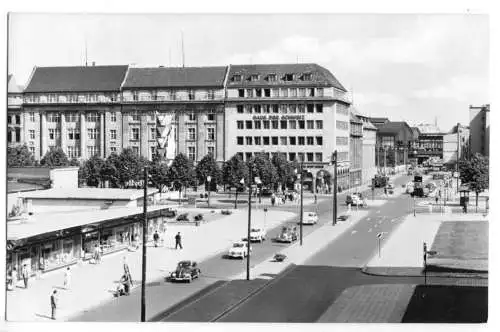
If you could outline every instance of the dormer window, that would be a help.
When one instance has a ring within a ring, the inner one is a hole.
[[[290,74],[285,74],[283,79],[285,80],[283,81],[293,81],[294,79],[294,74],[288,73]]]
[[[195,98],[195,94],[194,90],[190,90],[189,93],[189,100],[194,100]]]
[[[238,75],[234,75],[233,77],[233,81],[236,82],[241,82],[242,80],[242,75],[236,74]]]
[[[269,74],[268,77],[268,81],[270,82],[274,82],[278,79],[277,78],[276,74]]]
[[[250,77],[250,81],[255,82],[259,80],[259,75],[257,74],[252,74]]]
[[[306,81],[311,81],[312,79],[312,74],[310,73],[307,73],[303,74],[303,80]]]

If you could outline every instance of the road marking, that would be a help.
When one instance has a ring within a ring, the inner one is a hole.
[[[353,235],[358,232],[355,230],[354,229],[351,233],[351,235]]]
[[[368,232],[372,232],[372,228],[371,227],[368,231]]]
[[[377,214],[381,212],[381,210],[379,210],[375,212],[377,213]]]

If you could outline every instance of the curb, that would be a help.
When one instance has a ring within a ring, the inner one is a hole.
[[[382,267],[365,267],[360,270],[366,275],[392,277],[424,277],[423,268],[413,267],[388,267],[390,268]],[[489,279],[488,273],[462,273],[444,272],[440,273],[432,272],[427,272],[427,278],[450,278],[473,279]],[[400,272],[396,272],[397,268],[401,270]],[[415,273],[415,270],[419,270],[419,273]]]

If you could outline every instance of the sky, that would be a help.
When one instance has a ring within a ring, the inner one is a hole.
[[[26,84],[34,66],[84,65],[86,43],[89,64],[94,61],[97,65],[116,64],[135,64],[141,66],[182,66],[181,33],[184,37],[185,66],[202,66],[250,63],[317,63],[329,69],[351,93],[354,104],[358,111],[369,116],[383,116],[395,121],[407,121],[411,124],[436,122],[441,129],[447,131],[456,123],[469,124],[468,106],[489,103],[489,22],[487,14],[294,14],[281,15],[275,14],[238,15],[222,14],[136,14],[16,14],[9,16],[8,68],[19,84]]]

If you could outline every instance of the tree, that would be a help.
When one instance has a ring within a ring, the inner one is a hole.
[[[295,182],[295,172],[296,165],[292,162],[288,162],[281,154],[275,154],[271,160],[271,161],[274,166],[276,170],[276,176],[278,187],[281,187],[282,190]]]
[[[175,189],[180,191],[184,187],[191,186],[195,184],[195,173],[192,161],[185,156],[184,154],[180,153],[174,159],[170,167],[169,166],[167,177],[169,181],[174,185]]]
[[[120,163],[120,156],[112,152],[105,161],[101,169],[101,177],[102,181],[108,181],[108,185],[113,188],[121,188],[122,186],[120,180],[119,167]]]
[[[103,184],[103,175],[102,171],[105,164],[105,161],[98,156],[94,155],[83,163],[79,170],[79,174],[80,182],[85,182],[89,186],[94,187],[98,187]]]
[[[9,146],[7,149],[7,167],[17,167],[32,166],[36,163],[34,157],[29,150],[26,144],[22,145],[18,145],[11,147]]]
[[[478,153],[476,153],[468,160],[460,161],[459,167],[460,171],[460,178],[463,183],[468,183],[470,190],[476,192],[476,206],[478,206],[478,195],[486,189],[489,188],[489,158]]]
[[[120,154],[118,159],[114,159],[114,166],[118,172],[118,175],[120,187],[128,188],[130,181],[138,181],[142,180],[143,174],[143,168],[148,164],[147,160],[142,157],[138,156],[131,148],[124,148]]]
[[[59,166],[68,166],[71,164],[70,163],[67,156],[64,152],[61,147],[51,147],[50,149],[44,156],[40,162],[41,165],[44,166],[54,167]]]
[[[150,165],[150,173],[151,179],[157,189],[162,190],[162,187],[168,185],[169,181],[168,172],[169,167],[166,163],[162,163],[159,159],[155,158],[154,159],[153,161]]]
[[[222,173],[217,163],[211,154],[208,154],[200,160],[196,167],[196,175],[199,183],[201,184],[206,182],[208,176],[211,176],[211,182],[216,184],[221,182]]]
[[[228,186],[237,188],[238,191],[243,191],[244,186],[240,182],[243,177],[247,182],[248,176],[248,169],[247,165],[238,155],[234,155],[231,159],[225,162],[223,168],[223,183]]]
[[[269,187],[270,186],[274,187],[277,182],[277,174],[276,169],[267,155],[263,153],[258,153],[253,157],[247,161],[247,166],[252,168],[253,177],[259,177],[261,181],[263,186]],[[250,179],[251,183],[253,182],[253,179]]]

